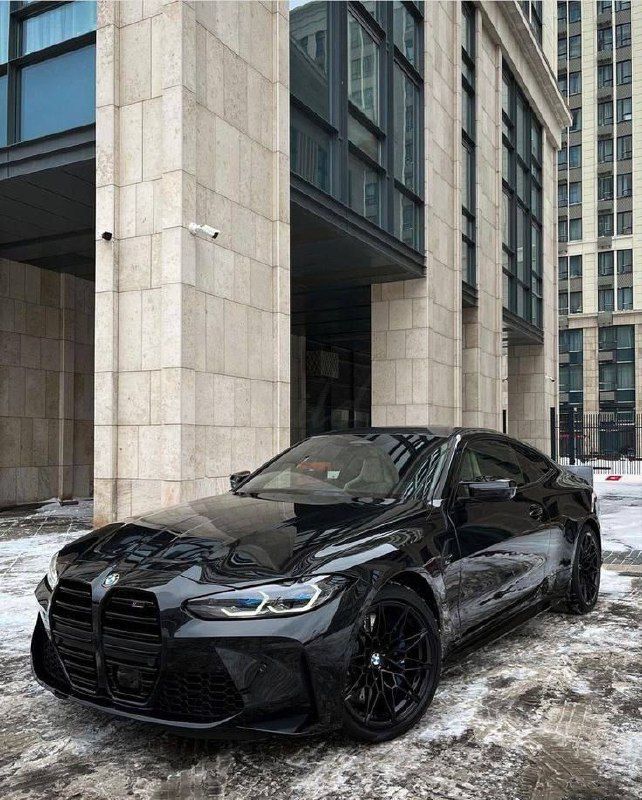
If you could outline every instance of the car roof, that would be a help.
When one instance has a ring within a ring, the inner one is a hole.
[[[477,433],[485,433],[502,436],[506,435],[494,430],[479,428],[456,426],[432,426],[428,427],[418,426],[375,426],[371,427],[367,427],[332,430],[314,435],[337,435],[342,434],[367,435],[377,434],[400,435],[418,435],[445,438],[458,434],[463,435]]]

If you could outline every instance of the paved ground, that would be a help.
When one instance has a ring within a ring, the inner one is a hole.
[[[90,524],[90,504],[61,509],[51,503],[27,514],[0,513],[0,797],[7,800],[125,798],[271,798],[305,800],[363,798],[482,800],[625,800],[642,797],[642,487],[600,485],[607,564],[603,572],[603,588],[596,611],[584,619],[546,613],[500,641],[481,650],[445,674],[433,704],[417,728],[396,742],[371,747],[357,746],[339,736],[302,743],[272,741],[254,745],[195,742],[83,710],[53,698],[34,683],[28,669],[28,643],[36,611],[32,593],[53,552]]]

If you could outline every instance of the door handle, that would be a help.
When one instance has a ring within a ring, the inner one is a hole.
[[[538,505],[531,505],[529,509],[529,514],[531,518],[538,520],[542,519],[543,513],[543,508]]]

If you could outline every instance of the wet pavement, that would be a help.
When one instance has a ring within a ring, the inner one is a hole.
[[[298,742],[272,740],[253,744],[218,743],[177,738],[151,727],[112,719],[58,700],[41,689],[30,676],[28,657],[29,639],[36,613],[32,590],[46,569],[51,554],[90,526],[91,503],[61,508],[52,503],[30,511],[0,513],[0,797],[12,800],[126,798],[271,798],[305,800],[364,798],[482,800],[623,800],[642,797],[642,557],[642,486],[601,486],[605,563],[599,604],[593,613],[582,618],[546,613],[447,670],[432,705],[415,729],[394,742],[373,746],[356,745],[341,736]]]

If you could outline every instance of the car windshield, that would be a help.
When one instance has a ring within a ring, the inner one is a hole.
[[[352,497],[403,498],[424,495],[437,475],[446,450],[444,438],[425,434],[386,433],[356,434],[347,433],[316,436],[302,442],[284,453],[257,473],[238,490],[242,494],[283,492],[304,494],[321,493],[347,494]]]

